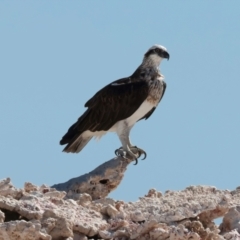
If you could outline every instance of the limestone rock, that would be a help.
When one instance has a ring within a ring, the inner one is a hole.
[[[0,209],[0,223],[3,223],[5,219],[5,216],[4,211],[3,213]]]
[[[238,230],[236,231],[240,232],[240,205],[230,208],[229,210],[225,215],[223,219],[223,221],[220,227],[221,231],[224,232],[228,232],[232,230]]]
[[[45,185],[37,186],[31,183],[26,183],[23,189],[17,189],[13,186],[9,178],[0,181],[0,189],[4,189],[0,194],[0,240],[16,239],[21,240],[36,239],[40,240],[48,239],[59,240],[57,239],[74,240],[99,239],[125,240],[123,239],[150,240],[211,240],[240,240],[240,187],[232,191],[226,190],[219,190],[214,187],[206,186],[191,186],[181,191],[167,191],[163,194],[154,189],[150,189],[148,193],[135,202],[116,201],[110,198],[94,199],[89,193],[77,193],[76,200],[69,199],[66,193]],[[214,223],[214,219],[223,217],[222,225],[218,226]]]
[[[12,185],[11,182],[10,178],[7,178],[0,181],[0,196],[12,196],[12,197],[17,199],[21,197],[22,196],[22,192],[23,191],[19,190]]]
[[[233,230],[224,234],[224,239],[231,240],[240,240],[240,235],[238,231],[237,230]]]
[[[15,221],[5,222],[0,224],[0,240],[34,240],[38,239],[45,240],[50,240],[52,239],[50,235],[49,235],[45,232],[46,231],[41,229],[41,225],[42,224],[38,223],[27,222],[23,220],[19,221]]]
[[[112,159],[102,164],[92,171],[79,177],[68,180],[67,182],[53,185],[52,188],[55,188],[60,191],[67,191],[67,197],[77,200],[80,194],[89,194],[92,198],[94,200],[100,199],[105,197],[119,185],[123,179],[124,173],[127,169],[127,167],[132,161],[136,161],[134,159],[130,160],[126,160],[126,159],[119,156]]]

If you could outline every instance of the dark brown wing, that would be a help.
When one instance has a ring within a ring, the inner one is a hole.
[[[148,86],[147,82],[143,81],[135,81],[129,77],[117,80],[106,86],[95,94],[84,106],[88,108],[83,115],[79,118],[77,122],[71,126],[60,142],[60,144],[64,144],[68,143],[82,134],[84,131],[89,130],[93,132],[96,131],[106,131],[110,129],[114,124],[120,120],[126,119],[132,115],[139,107],[142,103],[148,96]]]
[[[152,114],[155,110],[157,108],[155,107],[151,109],[145,116],[138,120],[139,121],[143,119],[147,120]],[[164,95],[166,89],[166,85],[167,86],[165,82],[163,80],[163,86],[162,95],[159,101],[160,102]]]

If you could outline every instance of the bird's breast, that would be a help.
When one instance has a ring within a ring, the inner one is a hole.
[[[136,113],[134,113],[129,117],[125,120],[125,121],[128,126],[132,126],[140,119],[148,113],[152,108],[156,106],[153,102],[149,101],[146,99],[135,112]]]
[[[156,106],[159,102],[162,96],[164,87],[163,85],[164,85],[163,79],[165,79],[160,75],[161,76],[153,80],[148,82],[149,86],[149,94],[147,98],[147,101],[151,102],[152,104]]]
[[[153,104],[146,99],[140,106],[132,115],[125,119],[119,121],[114,124],[108,131],[112,132],[116,132],[119,136],[123,134],[124,132],[129,130],[135,123],[149,112],[154,106]]]

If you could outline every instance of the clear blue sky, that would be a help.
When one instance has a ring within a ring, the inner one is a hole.
[[[130,165],[121,184],[110,196],[117,199],[134,200],[143,195],[152,187],[164,192],[166,189],[179,190],[191,185],[212,185],[222,189],[232,189],[240,185],[239,177],[240,161],[240,38],[240,1],[143,1],[134,0],[130,1],[0,1],[0,79],[1,83],[0,94],[0,162],[0,179],[10,177],[16,187],[23,187],[24,182],[29,181],[37,185],[61,183],[90,171],[102,163],[114,157],[114,150],[120,146],[120,142],[116,134],[108,134],[98,142],[93,140],[78,154],[63,154],[59,141],[62,136],[84,111],[84,104],[94,93],[107,84],[117,79],[131,75],[141,62],[143,55],[149,47],[156,43],[166,46],[171,56],[170,60],[162,62],[161,69],[167,83],[167,89],[164,97],[158,108],[148,120],[139,122],[135,125],[131,133],[131,139],[134,144],[146,150],[148,157],[136,166]]]

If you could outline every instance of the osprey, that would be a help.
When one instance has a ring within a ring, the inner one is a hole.
[[[99,138],[108,132],[116,132],[121,142],[122,146],[114,152],[118,156],[134,158],[137,165],[137,159],[143,154],[146,159],[146,152],[142,149],[132,145],[129,137],[131,128],[133,127],[136,122],[142,119],[148,119],[153,113],[164,94],[166,88],[166,84],[163,80],[164,76],[160,73],[159,66],[163,58],[169,59],[170,56],[166,48],[160,45],[153,45],[145,54],[142,63],[131,76],[117,80],[109,84],[96,93],[91,99],[86,102],[85,106],[87,109],[79,118],[68,130],[66,134],[62,138],[60,142],[61,145],[68,144],[62,151],[76,153],[80,152],[93,137]]]

